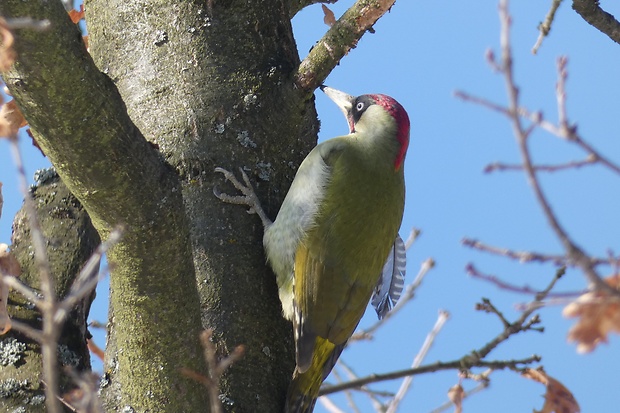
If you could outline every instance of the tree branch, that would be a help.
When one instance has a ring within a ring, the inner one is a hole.
[[[383,381],[398,379],[403,377],[439,371],[446,370],[462,369],[464,366],[464,358],[447,362],[438,362],[420,367],[401,370],[383,374],[374,374],[352,381],[336,385],[328,386],[321,389],[320,395],[325,395],[349,389],[354,389],[367,384]],[[465,366],[466,368],[481,367],[491,368],[495,370],[507,369],[518,370],[520,365],[525,365],[540,362],[540,357],[535,355],[524,359],[516,360],[505,360],[483,361],[481,360],[474,364]]]
[[[348,382],[321,388],[320,395],[328,394],[352,388],[357,388],[370,383],[389,380],[436,371],[453,369],[466,370],[476,367],[486,367],[496,370],[508,368],[512,370],[519,371],[518,366],[538,362],[542,359],[536,355],[520,360],[485,361],[484,358],[501,343],[505,341],[510,337],[521,332],[540,329],[534,326],[541,321],[537,315],[530,317],[535,310],[539,308],[542,301],[549,293],[563,273],[557,272],[555,276],[545,289],[537,293],[533,302],[527,307],[516,321],[509,323],[493,305],[486,299],[486,305],[494,309],[493,313],[499,317],[504,327],[501,333],[486,344],[459,359],[448,362],[437,362],[429,365],[382,374],[376,374]]]
[[[356,47],[358,41],[366,32],[371,30],[373,25],[393,6],[396,0],[358,0],[327,32],[317,43],[300,65],[295,76],[295,84],[301,89],[310,93],[320,85],[339,62],[351,49]]]
[[[528,182],[532,188],[536,198],[550,226],[564,247],[568,258],[577,264],[582,270],[593,287],[617,296],[618,292],[609,287],[596,272],[593,261],[574,243],[558,220],[540,186],[531,158],[528,145],[528,138],[532,129],[525,129],[522,124],[522,120],[519,114],[519,91],[515,84],[513,75],[512,54],[510,39],[510,32],[511,18],[508,11],[507,0],[502,0],[499,5],[501,26],[502,26],[500,40],[502,55],[502,64],[501,69],[504,76],[509,102],[508,109],[512,123],[513,132],[517,140]],[[560,79],[558,83],[558,105],[560,109],[560,125],[566,127],[567,123],[563,109],[564,89],[563,91],[562,58],[559,62],[560,72]]]
[[[604,11],[600,6],[598,0],[573,0],[572,8],[588,23],[606,35],[612,40],[617,43],[620,43],[620,22],[617,21],[614,16]]]
[[[535,44],[532,49],[532,53],[536,54],[541,45],[543,40],[549,33],[557,10],[561,4],[562,0],[552,0],[552,4],[550,9],[548,13],[545,18],[545,21],[541,23],[538,28],[539,30],[539,36]]]

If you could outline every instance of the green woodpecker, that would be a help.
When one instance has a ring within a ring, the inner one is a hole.
[[[214,192],[223,201],[247,205],[260,216],[265,228],[263,243],[267,258],[276,275],[284,316],[292,321],[296,346],[296,367],[288,393],[285,412],[290,413],[312,412],[322,382],[328,375],[364,313],[370,298],[381,319],[398,298],[403,286],[405,258],[404,244],[398,235],[404,208],[405,190],[403,165],[409,141],[409,118],[403,107],[391,97],[379,94],[364,95],[355,97],[325,86],[322,90],[341,108],[348,122],[350,133],[321,143],[312,150],[301,164],[273,224],[263,211],[246,175],[241,170],[245,185],[238,181],[230,172],[217,168],[244,195],[232,196]]]

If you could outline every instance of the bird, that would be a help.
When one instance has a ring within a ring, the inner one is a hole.
[[[257,213],[264,226],[263,244],[267,259],[275,274],[284,317],[292,322],[295,341],[295,366],[285,403],[285,413],[309,413],[313,411],[321,384],[327,377],[357,326],[371,299],[379,318],[383,318],[398,299],[403,287],[405,268],[405,246],[398,233],[404,212],[405,194],[404,162],[409,144],[410,122],[406,110],[394,98],[381,94],[366,94],[355,97],[324,85],[320,88],[343,111],[349,127],[349,134],[333,138],[320,143],[308,154],[299,167],[275,220],[271,221],[265,213],[246,173],[240,167],[243,183],[232,173],[220,167],[215,168],[243,194],[234,196],[223,194],[215,186],[214,193],[223,202],[246,205],[249,213]]]

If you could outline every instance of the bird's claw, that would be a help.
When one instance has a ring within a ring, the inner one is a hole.
[[[263,210],[259,200],[247,175],[243,169],[239,167],[243,181],[243,183],[239,181],[233,173],[220,167],[216,167],[214,171],[223,174],[225,179],[229,181],[234,187],[242,193],[242,195],[232,195],[221,193],[217,187],[212,188],[214,195],[219,199],[224,202],[233,204],[244,205],[248,207],[247,214],[258,214],[265,227],[269,226],[271,222],[267,217]]]
[[[244,195],[231,195],[219,192],[219,188],[215,187],[213,191],[216,197],[224,202],[242,205],[246,205],[252,209],[254,209],[257,198],[247,175],[243,169],[239,167],[245,185],[239,181],[233,173],[218,166],[214,171],[224,175],[224,178],[230,182],[239,191]]]

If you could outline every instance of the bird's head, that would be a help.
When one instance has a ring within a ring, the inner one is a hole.
[[[394,98],[381,94],[368,94],[354,97],[338,90],[325,86],[321,86],[321,90],[333,101],[337,104],[346,117],[351,133],[361,132],[394,139],[398,146],[398,150],[394,162],[395,170],[402,166],[409,143],[410,123],[408,115],[404,108]]]

